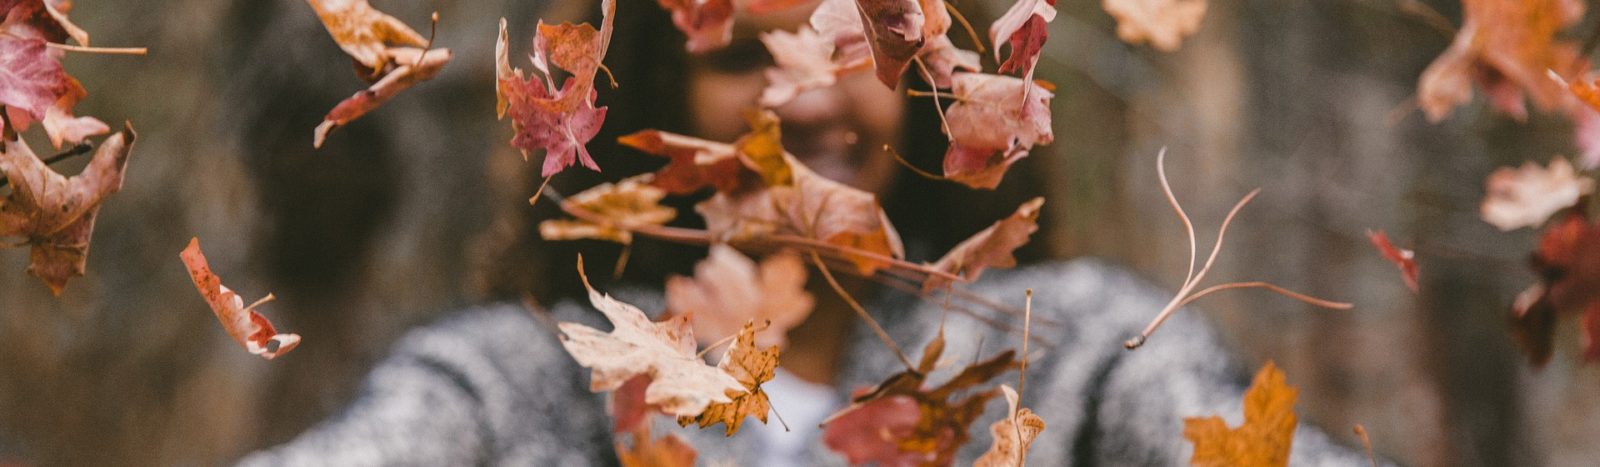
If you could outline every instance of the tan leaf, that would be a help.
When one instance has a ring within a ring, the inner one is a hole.
[[[1176,51],[1181,45],[1183,39],[1197,32],[1207,8],[1207,0],[1102,0],[1102,7],[1117,20],[1117,32],[1120,39],[1130,44],[1148,43],[1158,50],[1169,52]]]
[[[609,334],[578,323],[562,322],[558,326],[562,333],[562,345],[580,365],[591,370],[591,390],[597,392],[615,390],[635,376],[646,375],[652,380],[645,391],[645,402],[675,416],[698,416],[711,404],[732,402],[731,396],[747,393],[744,387],[738,380],[719,369],[708,365],[696,356],[696,347],[688,315],[677,316],[660,323],[653,322],[638,308],[595,291],[583,277],[592,305],[607,317],[614,327]]]
[[[1480,209],[1482,219],[1504,231],[1541,225],[1554,213],[1577,203],[1581,196],[1593,193],[1595,180],[1580,175],[1566,159],[1558,156],[1552,159],[1547,168],[1528,161],[1518,168],[1503,167],[1494,171],[1486,180],[1486,194]]]
[[[1472,95],[1472,85],[1475,81],[1489,95],[1491,104],[1500,111],[1517,118],[1525,118],[1524,93],[1541,109],[1557,109],[1562,103],[1564,87],[1546,76],[1551,69],[1566,77],[1578,71],[1578,48],[1574,42],[1558,39],[1558,34],[1584,17],[1584,4],[1576,0],[1463,0],[1463,23],[1450,47],[1425,70],[1419,79],[1417,94],[1419,104],[1431,122],[1442,120],[1458,105],[1470,102]]]
[[[374,8],[365,0],[307,0],[335,42],[360,65],[361,77],[373,83],[368,89],[360,91],[336,105],[314,130],[313,146],[320,148],[330,132],[377,108],[402,91],[436,76],[452,57],[448,49],[426,50],[430,42],[401,21]]]
[[[352,121],[379,107],[401,92],[422,82],[433,79],[453,57],[448,49],[426,50],[414,48],[394,48],[389,51],[398,65],[381,79],[336,105],[324,118],[323,122],[314,130],[314,147],[320,147],[331,131]]]
[[[1220,416],[1184,418],[1184,437],[1194,444],[1194,453],[1190,465],[1212,467],[1281,467],[1287,465],[1297,419],[1293,409],[1298,390],[1285,384],[1285,376],[1270,360],[1258,373],[1244,396],[1244,425],[1231,430]]]
[[[221,284],[220,278],[211,271],[197,238],[193,238],[180,255],[195,285],[220,322],[225,331],[237,342],[249,352],[270,360],[289,352],[299,344],[300,336],[293,334],[278,334],[268,320],[253,309],[273,299],[271,294],[246,307],[241,298],[227,287]]]
[[[666,295],[669,311],[678,314],[694,314],[694,331],[703,341],[733,334],[752,321],[769,323],[767,327],[757,333],[756,343],[763,346],[785,346],[787,331],[804,321],[813,309],[814,299],[804,288],[807,276],[804,262],[797,254],[787,251],[770,256],[758,264],[724,243],[711,246],[708,257],[696,265],[694,278],[670,277],[666,285]]]
[[[737,432],[746,416],[754,416],[764,424],[771,407],[767,395],[761,388],[761,384],[771,380],[778,364],[779,347],[775,345],[761,349],[757,346],[754,320],[745,324],[718,364],[718,368],[739,381],[748,392],[733,397],[731,402],[710,404],[698,417],[679,416],[678,422],[682,427],[697,422],[701,429],[717,423],[722,423],[726,426],[725,436],[731,436]]]
[[[1046,428],[1044,421],[1027,408],[1019,408],[1019,395],[1010,386],[1002,385],[1001,389],[1008,403],[1009,412],[1007,416],[991,425],[990,430],[994,438],[991,448],[975,461],[974,467],[1020,467],[1024,465],[1029,447],[1038,434]]]
[[[1008,268],[1016,266],[1016,260],[1012,254],[1014,250],[1026,244],[1032,234],[1038,230],[1037,221],[1044,199],[1037,197],[1020,205],[1012,215],[999,221],[959,244],[932,266],[938,270],[962,276],[968,281],[975,281],[986,267]],[[950,281],[939,276],[930,276],[924,284],[924,290],[932,290],[949,285]]]
[[[952,78],[953,90],[959,100],[946,112],[951,143],[944,160],[944,176],[973,188],[992,189],[997,187],[1007,169],[1014,163],[1027,156],[1034,146],[1048,144],[1054,141],[1049,104],[1054,94],[1037,83],[1007,76],[976,73],[955,73]]]
[[[36,156],[21,139],[4,141],[4,151],[0,153],[0,169],[13,187],[10,195],[0,203],[0,237],[25,237],[28,244],[32,245],[29,272],[44,281],[54,294],[59,295],[70,278],[84,275],[89,245],[98,209],[107,196],[121,190],[124,170],[136,135],[130,126],[125,126],[122,131],[106,139],[97,150],[86,168],[79,174],[69,178],[57,173]]]
[[[540,236],[547,240],[596,239],[628,244],[632,241],[631,227],[665,224],[675,218],[676,212],[673,208],[658,205],[666,192],[650,184],[651,175],[645,174],[622,180],[614,184],[605,183],[576,194],[563,201],[563,205],[574,205],[603,218],[606,222],[597,224],[581,220],[547,220],[540,223]]]

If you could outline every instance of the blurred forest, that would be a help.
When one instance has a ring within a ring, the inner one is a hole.
[[[112,122],[129,119],[140,132],[123,190],[102,208],[86,277],[73,281],[59,299],[27,273],[23,249],[0,250],[0,465],[213,465],[288,439],[344,406],[365,371],[407,329],[483,299],[480,270],[522,258],[494,258],[485,245],[502,211],[527,208],[528,186],[502,175],[524,170],[506,124],[493,119],[493,42],[500,16],[525,35],[539,17],[581,19],[583,3],[376,0],[374,5],[426,32],[428,13],[439,11],[438,44],[457,54],[442,73],[331,136],[322,150],[312,150],[311,130],[332,105],[364,85],[303,0],[79,2],[71,16],[104,46],[149,46],[147,57],[69,54],[65,65],[91,91],[77,111]],[[1155,153],[1166,146],[1173,185],[1208,245],[1226,209],[1256,185],[1264,192],[1236,221],[1212,280],[1268,279],[1286,287],[1357,304],[1353,312],[1326,311],[1260,292],[1229,292],[1200,304],[1248,368],[1273,358],[1301,389],[1301,416],[1353,445],[1352,424],[1365,424],[1380,455],[1426,466],[1590,465],[1600,457],[1600,368],[1582,365],[1569,327],[1550,366],[1534,371],[1515,347],[1507,327],[1509,303],[1533,279],[1524,263],[1535,238],[1530,230],[1502,233],[1478,219],[1484,177],[1496,167],[1572,153],[1569,122],[1537,113],[1524,123],[1491,113],[1478,101],[1438,124],[1428,124],[1412,102],[1418,76],[1452,38],[1389,0],[1212,0],[1200,31],[1173,54],[1122,43],[1098,2],[1061,2],[1037,77],[1056,83],[1054,142],[1021,164],[1050,180],[1043,221],[1054,225],[1050,236],[1033,240],[1055,257],[1103,256],[1122,262],[1167,288],[1177,288],[1189,259],[1181,227],[1161,195],[1155,171]],[[272,292],[280,298],[264,311],[279,328],[305,337],[297,352],[271,363],[238,350],[200,300],[176,256],[192,235],[203,239],[213,268],[248,300]],[[1412,294],[1362,235],[1369,228],[1387,230],[1402,247],[1415,246],[1422,265],[1422,293]],[[976,24],[986,25],[1011,2],[964,0],[955,4]],[[1456,22],[1461,8],[1455,0],[1423,0]],[[620,11],[656,10],[654,1],[622,0]],[[1594,6],[1577,34],[1594,29]],[[940,140],[937,128],[909,128]],[[83,159],[56,166],[73,174]]]

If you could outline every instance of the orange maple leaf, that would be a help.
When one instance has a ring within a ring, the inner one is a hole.
[[[1217,416],[1185,418],[1184,437],[1192,442],[1195,447],[1191,465],[1224,467],[1287,466],[1297,418],[1292,408],[1299,390],[1285,384],[1285,375],[1270,360],[1257,374],[1244,396],[1244,424],[1238,428],[1229,428],[1222,418]]]

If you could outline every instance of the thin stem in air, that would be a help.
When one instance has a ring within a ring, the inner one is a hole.
[[[546,176],[534,195],[529,200],[530,206],[536,205],[538,200],[545,191],[554,175],[554,174]],[[561,201],[558,196],[557,198],[553,198],[556,202],[560,203]]]
[[[839,284],[821,258],[815,250],[809,250],[810,255],[815,265],[832,288],[871,329],[894,353],[909,372],[918,373],[916,367],[902,350],[875,319],[871,317],[861,305]]]
[[[1165,197],[1183,224],[1187,237],[1190,255],[1190,260],[1185,279],[1180,287],[1189,285],[1193,278],[1195,263],[1195,258],[1197,254],[1197,245],[1194,228],[1191,219],[1188,217],[1173,193],[1164,168],[1164,160],[1167,148],[1163,147],[1158,154],[1158,175]]]
[[[1033,291],[1030,287],[1025,292],[1024,320],[1023,329],[1023,340],[1021,348],[1021,359],[1019,373],[1018,398],[1021,399],[1026,381],[1026,374],[1028,359],[1028,348],[1030,335],[1031,317],[1031,306]]]
[[[983,55],[987,50],[973,27],[963,14],[956,9],[953,4],[946,1],[944,4],[947,10],[951,15],[963,28],[967,32],[975,47],[978,54]]]
[[[949,99],[960,102],[965,102],[966,98],[950,93],[936,91],[924,91],[912,89],[906,91],[908,96],[913,97],[940,97]]]
[[[940,120],[941,129],[945,135],[950,135],[950,128],[941,104],[939,101],[940,96],[936,91],[932,96],[937,114]],[[937,86],[934,78],[932,74],[927,68],[920,56],[913,56],[912,60],[916,65],[924,80],[931,86]]]
[[[947,181],[947,178],[924,170],[917,167],[904,158],[894,149],[890,145],[886,144],[882,147],[886,152],[890,153],[894,159],[906,168],[912,171],[913,173],[928,179],[939,181]]]
[[[1355,424],[1353,431],[1361,441],[1372,467],[1378,467],[1370,440],[1366,429],[1360,424]]]
[[[432,48],[436,35],[438,22],[440,17],[438,11],[434,11],[431,15],[430,32],[429,38],[426,45],[423,50],[419,55],[416,61],[412,66],[414,67],[420,67],[428,51]]]
[[[141,47],[108,48],[98,47],[77,46],[71,45],[46,42],[46,47],[54,49],[73,52],[112,55],[136,55],[141,56],[147,54],[147,48]]]
[[[67,159],[76,156],[91,153],[94,147],[91,143],[85,141],[54,155],[40,159],[47,165],[50,165]],[[0,173],[0,188],[7,186],[10,180]]]

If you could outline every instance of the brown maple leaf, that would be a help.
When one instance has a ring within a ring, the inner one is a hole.
[[[745,184],[740,176],[742,169],[734,146],[663,131],[648,129],[617,138],[618,143],[650,154],[669,158],[668,164],[657,172],[651,183],[672,195],[685,195],[699,191],[709,186],[721,192],[740,191]]]
[[[951,143],[944,160],[944,176],[973,188],[992,189],[997,187],[1006,170],[1017,161],[1027,156],[1033,146],[1048,144],[1053,141],[1049,103],[1054,94],[1036,83],[1007,76],[975,73],[956,73],[952,78],[956,101],[946,113]]]
[[[1437,122],[1446,117],[1456,106],[1470,101],[1474,81],[1489,95],[1490,104],[1500,111],[1518,119],[1525,118],[1524,94],[1542,109],[1553,110],[1563,106],[1564,87],[1545,76],[1552,70],[1563,76],[1573,75],[1581,67],[1576,44],[1557,38],[1558,33],[1579,21],[1584,15],[1584,4],[1576,0],[1463,0],[1463,23],[1450,47],[1425,70],[1419,79],[1417,95],[1419,103],[1430,121]]]
[[[733,248],[721,243],[711,247],[708,257],[696,265],[694,278],[670,277],[665,285],[668,310],[675,314],[694,314],[694,332],[704,340],[735,334],[750,321],[769,323],[766,327],[757,333],[756,343],[763,346],[786,346],[786,332],[809,317],[814,305],[814,297],[805,291],[806,275],[805,265],[799,255],[791,251],[784,251],[765,258],[759,265]]]
[[[452,57],[448,49],[428,50],[429,41],[401,21],[374,8],[365,0],[307,0],[333,39],[358,65],[359,76],[373,83],[368,89],[360,91],[336,105],[314,131],[314,147],[320,148],[329,132],[377,108],[402,91],[436,76]]]
[[[632,227],[664,224],[676,217],[676,210],[658,204],[667,193],[651,184],[651,174],[645,174],[625,179],[614,184],[605,183],[576,194],[561,202],[565,206],[573,206],[595,214],[605,221],[599,223],[582,220],[553,219],[541,222],[539,228],[541,237],[547,240],[562,240],[595,239],[630,244],[632,240]]]
[[[12,193],[0,203],[0,237],[24,237],[32,247],[29,272],[44,281],[54,294],[59,295],[69,279],[84,274],[89,246],[98,209],[107,196],[121,190],[124,170],[136,136],[129,124],[122,131],[106,139],[96,151],[88,166],[79,174],[70,178],[57,173],[37,157],[20,138],[5,141],[0,157],[0,169],[12,186]]]
[[[1594,192],[1594,180],[1579,174],[1564,157],[1553,157],[1547,168],[1530,161],[1515,169],[1507,167],[1496,169],[1486,180],[1486,193],[1480,209],[1482,219],[1504,231],[1525,227],[1535,227],[1544,223],[1552,214],[1576,204],[1580,197]]]
[[[597,292],[589,284],[580,264],[579,271],[592,303],[615,327],[609,334],[578,323],[559,322],[562,345],[580,365],[591,370],[591,391],[613,391],[636,376],[648,376],[651,382],[645,390],[644,402],[674,416],[699,416],[710,404],[731,402],[733,397],[747,392],[739,380],[719,369],[705,364],[696,354],[696,347],[689,316],[676,316],[659,323],[653,322],[638,308]]]
[[[1380,230],[1375,232],[1368,229],[1367,234],[1369,240],[1386,260],[1396,265],[1401,272],[1404,283],[1414,292],[1419,291],[1418,278],[1419,269],[1415,261],[1415,253],[1411,250],[1399,248],[1392,244],[1384,231]]]
[[[1031,235],[1038,230],[1037,221],[1044,198],[1037,197],[1020,205],[1012,215],[995,223],[954,247],[943,257],[932,265],[934,269],[961,276],[969,282],[977,280],[985,268],[991,267],[1008,268],[1016,266],[1016,260],[1012,252],[1027,243]],[[940,276],[930,275],[924,284],[924,291],[948,286],[950,281]]]
[[[544,149],[546,154],[541,173],[547,178],[578,162],[595,171],[600,171],[584,145],[596,135],[604,120],[607,108],[595,106],[596,93],[593,82],[607,51],[614,24],[615,0],[604,0],[602,4],[603,20],[598,30],[586,23],[575,25],[568,23],[549,25],[539,22],[531,58],[537,75],[525,77],[522,69],[510,66],[508,37],[505,18],[501,19],[496,51],[497,59],[497,115],[503,119],[509,114],[516,134],[510,142],[527,158],[531,150]],[[567,71],[570,75],[558,89],[551,65]]]
[[[1129,44],[1148,43],[1157,50],[1172,52],[1180,48],[1183,39],[1197,32],[1207,9],[1207,0],[1102,0],[1102,6],[1117,22],[1117,33],[1120,39]]]
[[[1046,427],[1044,421],[1027,408],[1019,408],[1019,395],[1010,386],[1002,385],[1001,389],[1008,403],[1008,412],[1007,416],[991,425],[990,430],[994,438],[991,448],[975,461],[974,467],[1023,467],[1031,443]]]
[[[755,322],[751,320],[744,325],[726,351],[718,365],[719,369],[739,381],[748,392],[731,397],[732,401],[724,403],[712,403],[698,416],[679,416],[678,422],[682,427],[696,422],[701,429],[722,422],[726,426],[725,435],[730,436],[736,433],[746,416],[754,416],[765,425],[770,409],[769,397],[760,386],[773,378],[778,364],[779,346],[773,345],[762,349],[757,346]]]
[[[192,238],[187,247],[180,253],[180,257],[187,268],[193,282],[228,334],[250,353],[271,360],[292,350],[300,343],[300,336],[293,334],[281,334],[276,332],[272,324],[254,309],[260,305],[272,300],[274,296],[270,294],[248,306],[244,305],[242,298],[221,283],[220,278],[212,272],[196,238]]]
[[[1257,374],[1244,396],[1244,423],[1238,428],[1230,428],[1220,416],[1184,418],[1184,437],[1194,444],[1194,453],[1190,464],[1196,466],[1235,467],[1281,467],[1287,465],[1297,419],[1293,407],[1299,391],[1285,383],[1285,376],[1270,360]]]
[[[926,40],[923,34],[925,19],[922,9],[917,0],[855,0],[870,47],[877,78],[889,88],[898,89],[901,77],[909,66],[910,61],[921,49]]]

